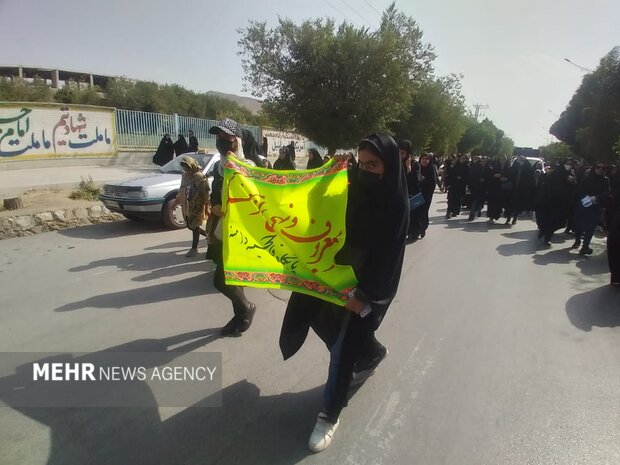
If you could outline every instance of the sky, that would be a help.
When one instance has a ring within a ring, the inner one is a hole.
[[[380,13],[390,4],[391,0],[178,0],[174,2],[158,0],[0,0],[0,25],[3,47],[0,57],[0,65],[19,65],[56,68],[179,84],[196,92],[216,91],[250,96],[250,92],[243,92],[243,71],[238,53],[238,29],[247,26],[250,20],[267,22],[268,26],[275,27],[280,16],[297,22],[320,17],[376,29],[380,21]],[[400,0],[395,3],[399,9],[415,19],[424,33],[424,40],[433,45],[437,58],[434,63],[436,75],[462,74],[463,93],[470,108],[477,103],[490,106],[482,112],[520,146],[536,147],[555,141],[547,130],[564,109],[580,84],[585,71],[567,62],[566,58],[584,68],[595,69],[602,57],[620,42],[620,0]]]

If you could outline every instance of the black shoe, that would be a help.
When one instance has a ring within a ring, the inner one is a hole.
[[[422,231],[420,234],[420,239],[424,238],[425,236],[425,231]]]
[[[575,241],[571,247],[571,249],[576,249],[580,247],[581,245],[581,241],[579,240],[575,240]]]
[[[355,365],[354,372],[354,377],[362,377],[371,374],[388,354],[389,352],[387,348],[381,344],[377,342],[377,347],[372,357],[358,361]]]
[[[221,336],[227,336],[236,337],[241,336],[241,332],[239,329],[240,321],[239,317],[235,315],[225,326],[221,328],[220,333]]]
[[[587,247],[583,246],[579,252],[580,255],[590,255],[594,252],[593,251],[591,248]]]
[[[256,310],[256,305],[252,303],[249,308],[241,318],[240,318],[238,326],[238,330],[242,333],[248,330],[252,323]]]
[[[516,225],[517,221],[517,218],[515,217],[512,222],[512,225]]]

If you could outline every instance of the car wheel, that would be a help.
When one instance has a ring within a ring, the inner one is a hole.
[[[162,210],[162,218],[165,225],[172,229],[182,229],[186,227],[185,221],[183,217],[181,205],[174,206],[174,198],[171,198],[164,203]]]

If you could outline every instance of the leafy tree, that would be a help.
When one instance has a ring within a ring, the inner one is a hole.
[[[422,32],[414,20],[399,12],[393,3],[383,14],[380,28],[375,32],[356,28],[346,22],[337,27],[332,20],[317,19],[297,25],[287,19],[280,19],[277,28],[268,30],[265,23],[253,22],[246,28],[239,31],[242,61],[246,75],[246,87],[250,88],[255,96],[265,98],[264,110],[278,124],[287,123],[333,153],[339,148],[351,147],[369,133],[387,129],[391,122],[400,120],[408,111],[413,93],[412,81],[424,79],[429,75],[434,57],[430,46],[422,42]]]
[[[20,78],[10,78],[2,77],[0,80],[0,101],[44,102],[48,102],[52,101],[53,92],[42,78],[36,77],[30,82]]]
[[[615,47],[603,58],[595,71],[584,76],[580,86],[573,96],[567,107],[558,120],[551,126],[550,133],[569,146],[575,154],[589,162],[600,160],[611,162],[618,158],[618,154],[614,147],[620,137],[620,47]]]
[[[539,148],[541,157],[548,161],[575,157],[569,145],[565,143],[561,142],[555,142]]]
[[[440,155],[454,153],[457,145],[467,127],[468,123],[464,98],[461,92],[460,78],[451,74],[450,76],[427,80],[419,85],[414,84],[415,88],[411,106],[407,115],[399,122],[390,125],[399,138],[411,140],[416,151],[431,151]]]

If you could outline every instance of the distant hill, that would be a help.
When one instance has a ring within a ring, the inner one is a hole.
[[[246,108],[252,112],[252,113],[256,113],[260,112],[262,106],[262,102],[254,98],[248,97],[240,96],[233,94],[223,93],[215,91],[208,91],[207,94],[233,101],[241,106]]]

